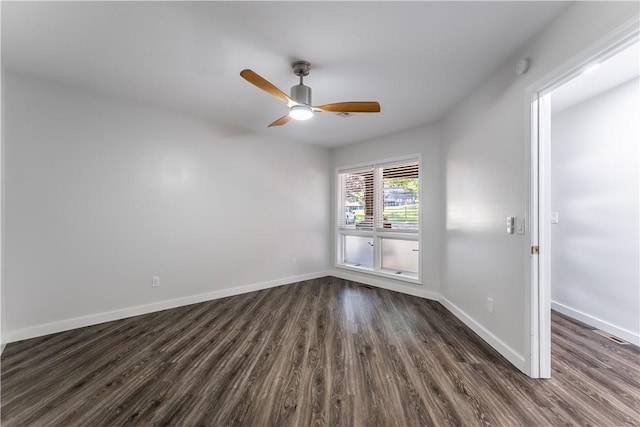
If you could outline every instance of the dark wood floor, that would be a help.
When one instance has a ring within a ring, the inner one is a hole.
[[[130,425],[213,426],[234,425],[257,426],[430,426],[453,425],[529,426],[592,425],[606,426],[639,425],[640,372],[638,348],[614,343],[565,317],[553,314],[553,379],[532,380],[523,375],[436,302],[379,289],[371,289],[338,279],[325,278],[175,309],[9,344],[2,356],[2,426],[111,426]]]

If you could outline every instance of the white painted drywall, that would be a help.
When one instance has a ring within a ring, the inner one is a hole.
[[[137,306],[323,271],[328,267],[329,215],[329,150],[262,137],[236,128],[224,127],[175,111],[98,95],[5,71],[2,97],[5,103],[5,260],[6,332]],[[151,288],[152,275],[161,277],[161,287]]]
[[[640,337],[640,273],[638,260],[640,255],[639,204],[640,82],[637,78],[602,94],[594,97],[552,116],[551,123],[551,210],[559,212],[559,223],[552,225],[551,294],[553,303],[562,305],[560,309],[598,328],[608,328],[608,332],[627,340],[637,342]]]
[[[440,283],[441,193],[440,134],[439,125],[429,125],[415,129],[380,138],[333,149],[331,155],[333,170],[332,182],[335,183],[335,169],[368,162],[421,153],[422,195],[422,215],[423,221],[421,225],[422,239],[421,255],[422,259],[422,286],[386,278],[383,280],[403,290],[429,296],[431,292],[438,292]],[[349,271],[347,277],[367,283],[372,276]],[[337,186],[333,183],[332,212],[336,212]],[[333,267],[334,274],[346,277],[344,269]],[[335,244],[333,244],[332,265],[336,262]],[[335,221],[332,233],[335,243]]]
[[[516,365],[524,371],[528,370],[528,349],[529,332],[526,328],[529,310],[526,292],[529,274],[528,235],[508,235],[505,230],[506,216],[525,216],[528,204],[528,126],[529,116],[526,99],[527,88],[600,39],[638,14],[638,4],[634,2],[575,2],[541,33],[520,49],[484,83],[446,116],[442,123],[444,182],[444,221],[441,284],[443,298],[458,309],[483,330],[505,349],[509,360],[521,360]],[[531,58],[531,67],[526,75],[516,76],[515,63],[522,58]],[[486,308],[488,297],[493,298],[494,313],[490,314]]]

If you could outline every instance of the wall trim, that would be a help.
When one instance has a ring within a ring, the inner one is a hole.
[[[394,282],[377,277],[362,277],[346,271],[322,271],[230,288],[142,305],[59,321],[34,326],[5,332],[4,341],[0,348],[0,355],[7,343],[9,343],[98,324],[193,304],[261,290],[329,276],[369,285],[426,299],[440,302],[443,306],[477,334],[518,369],[524,372],[525,362],[524,357],[516,352],[459,308],[437,292],[418,288]]]
[[[329,271],[329,275],[337,278],[365,284],[401,293],[435,301],[439,301],[441,297],[439,293],[402,284],[393,282],[390,281],[378,276],[373,277],[364,277],[345,270],[336,270]]]
[[[608,322],[558,302],[551,301],[551,309],[591,326],[606,332],[635,345],[640,346],[640,334],[625,329],[612,324]]]
[[[330,276],[329,272],[321,271],[302,275],[294,276],[214,291],[141,305],[79,317],[33,326],[5,332],[3,346],[8,343],[93,325],[150,313],[179,307],[251,292],[323,277]]]
[[[526,374],[525,367],[526,369],[524,356],[518,353],[506,344],[487,329],[442,295],[439,302],[467,326],[471,329],[512,364],[521,371]]]

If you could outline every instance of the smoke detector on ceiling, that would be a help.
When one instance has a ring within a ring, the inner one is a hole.
[[[516,71],[517,75],[521,75],[525,74],[528,70],[530,65],[530,59],[529,61],[528,57],[517,62],[516,67]]]

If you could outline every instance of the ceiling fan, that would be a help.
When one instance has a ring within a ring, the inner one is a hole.
[[[315,112],[328,112],[348,115],[351,113],[376,113],[380,112],[380,106],[378,102],[362,101],[341,102],[315,106],[311,106],[311,88],[303,84],[303,78],[309,74],[310,68],[310,63],[303,61],[297,61],[292,64],[293,73],[300,78],[300,83],[291,88],[291,96],[286,95],[285,93],[253,71],[249,69],[242,70],[240,74],[244,79],[278,99],[289,107],[289,113],[271,123],[268,127],[284,125],[292,119],[299,120],[307,120],[311,118]]]

